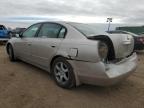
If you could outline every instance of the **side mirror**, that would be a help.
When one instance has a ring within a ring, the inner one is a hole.
[[[20,34],[18,34],[21,39],[23,36],[21,32]]]
[[[20,34],[13,34],[13,36],[11,37],[22,38],[22,35]]]
[[[20,37],[19,34],[15,34],[15,37],[19,38]]]
[[[18,37],[16,36],[18,35],[13,33],[10,37],[10,38],[14,37]]]

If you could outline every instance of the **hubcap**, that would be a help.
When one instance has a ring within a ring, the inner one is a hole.
[[[54,68],[54,73],[57,81],[62,84],[66,83],[69,79],[69,70],[66,64],[62,62],[58,62],[58,64],[57,62]]]

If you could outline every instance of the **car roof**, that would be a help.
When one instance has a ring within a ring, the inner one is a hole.
[[[0,26],[4,27],[4,25],[0,25]]]
[[[84,23],[75,22],[65,21],[43,21],[41,22],[36,23],[34,24],[47,23],[54,23],[65,24],[69,24],[73,23],[80,24],[86,24]]]

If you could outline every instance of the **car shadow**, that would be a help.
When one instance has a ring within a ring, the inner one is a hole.
[[[68,92],[70,92],[78,94],[78,93],[83,94],[90,92],[91,94],[98,95],[103,95],[107,94],[105,95],[109,94],[109,96],[112,92],[112,94],[117,93],[115,94],[120,93],[122,93],[119,91],[123,90],[130,91],[132,92],[132,88],[133,89],[135,85],[133,81],[126,79],[128,80],[123,81],[123,82],[116,85],[103,87],[101,86],[91,85],[83,84],[77,87],[70,89],[64,89],[59,87],[55,87],[57,86],[56,84],[53,86],[60,90]],[[50,79],[53,83],[53,80],[52,75],[48,72],[39,68],[28,63],[21,61],[17,61],[19,62],[15,62],[15,63],[23,66],[23,68],[27,68],[33,71],[28,71],[30,72],[35,72],[35,74],[40,74],[41,76],[42,77],[48,79],[48,82]]]
[[[134,87],[136,86],[133,81],[132,81],[128,79],[127,79],[122,82],[118,84],[111,86],[102,86],[90,85],[84,84],[80,86],[73,89],[75,91],[80,93],[83,92],[87,92],[85,93],[90,92],[95,95],[106,95],[104,94],[108,95],[109,93],[109,95],[118,94],[119,96],[119,93],[123,93],[123,92],[127,93],[129,91],[133,92]]]
[[[140,55],[144,55],[144,50],[140,51],[136,51],[137,54]]]
[[[23,66],[23,68],[28,68],[33,71],[28,71],[30,72],[34,72],[38,74],[42,74],[40,75],[45,76],[51,79],[52,75],[51,76],[50,72],[47,71],[40,68],[29,63],[25,62],[21,60],[16,60],[18,61],[13,63],[17,63],[15,64],[19,65]]]

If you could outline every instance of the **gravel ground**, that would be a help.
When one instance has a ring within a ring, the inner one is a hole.
[[[144,53],[139,53],[139,65],[137,71],[132,75],[125,81],[118,85],[110,87],[103,87],[87,85],[83,85],[78,87],[71,90],[66,90],[61,88],[56,85],[48,73],[40,69],[33,66],[20,61],[14,63],[10,62],[3,46],[0,46],[0,108],[144,108]]]

